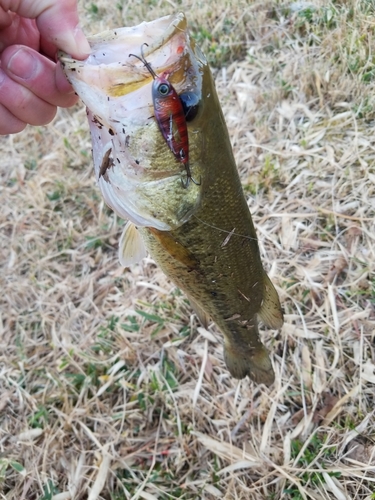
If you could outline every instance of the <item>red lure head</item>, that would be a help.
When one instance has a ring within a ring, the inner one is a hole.
[[[182,104],[177,93],[172,84],[168,81],[166,77],[162,76],[154,79],[152,90],[152,96],[154,108],[154,114],[161,132],[169,147],[178,161],[184,165],[188,164],[189,158],[189,154],[188,134],[184,111]]]

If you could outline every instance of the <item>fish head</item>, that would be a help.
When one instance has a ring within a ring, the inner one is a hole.
[[[207,61],[188,35],[185,15],[180,14],[142,23],[138,26],[107,31],[88,38],[92,53],[82,62],[61,51],[58,58],[69,81],[86,106],[93,147],[93,156],[96,178],[105,201],[117,214],[139,226],[151,227],[161,230],[175,229],[188,220],[200,205],[203,186],[200,182],[185,184],[187,155],[178,156],[161,132],[161,127],[155,112],[153,94],[167,91],[165,84],[171,85],[181,99],[179,109],[188,116],[190,101],[197,109],[202,95],[203,74],[207,67]],[[188,132],[189,167],[196,178],[200,178],[203,168],[203,132],[198,121],[185,119]],[[165,128],[170,127],[170,134],[178,135],[173,114],[171,119],[167,109],[163,115]]]

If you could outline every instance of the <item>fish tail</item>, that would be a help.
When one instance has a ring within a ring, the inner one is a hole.
[[[224,347],[224,355],[226,364],[231,374],[234,378],[241,379],[248,376],[257,383],[263,383],[270,386],[274,381],[274,373],[267,349],[263,345],[260,341],[257,320],[254,318],[246,323],[234,322],[227,322],[226,327],[223,331],[226,331]],[[265,272],[263,278],[264,282],[263,299],[261,308],[257,315],[267,327],[276,329],[281,328],[283,324],[283,313],[277,292],[274,286]]]
[[[274,381],[274,373],[267,349],[264,347],[259,338],[258,326],[255,320],[245,326],[235,324],[227,325],[224,346],[224,358],[228,369],[233,377],[237,379],[242,379],[247,376],[257,383],[263,383],[270,386]]]

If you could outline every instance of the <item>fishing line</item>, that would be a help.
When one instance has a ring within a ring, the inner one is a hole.
[[[229,231],[218,227],[208,223],[204,221],[195,215],[191,216],[195,218],[198,220],[198,221],[207,226],[214,229],[218,230],[227,234],[230,235],[241,237],[245,239],[251,240],[254,241],[258,241],[258,239],[256,238],[245,235],[240,234],[233,231]]]

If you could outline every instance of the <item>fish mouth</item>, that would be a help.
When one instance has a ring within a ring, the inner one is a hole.
[[[68,54],[60,52],[58,56],[66,76],[86,106],[93,146],[93,157],[97,181],[106,202],[120,217],[131,220],[135,225],[152,227],[162,230],[170,230],[180,226],[191,217],[201,200],[201,189],[199,184],[190,183],[188,189],[184,188],[185,168],[162,135],[155,117],[152,93],[153,78],[161,75],[171,83],[177,94],[194,93],[199,101],[202,96],[203,68],[206,64],[204,56],[196,51],[194,42],[189,37],[185,15],[181,14],[166,16],[151,22],[144,22],[137,26],[106,31],[87,38],[92,49],[90,55],[83,61],[76,60]],[[202,141],[198,120],[193,124],[189,123],[189,137],[190,167],[197,180],[201,172],[200,145]]]
[[[108,115],[112,114],[111,105],[118,107],[117,114],[126,117],[125,121],[145,125],[153,115],[151,92],[153,76],[144,63],[146,60],[155,74],[167,76],[168,80],[179,94],[183,92],[193,92],[200,96],[202,81],[201,72],[192,54],[193,43],[187,32],[187,22],[184,14],[180,13],[176,15],[166,16],[151,22],[144,22],[137,26],[129,28],[120,28],[103,32],[87,38],[92,49],[90,55],[82,62],[61,51],[57,55],[67,78],[100,125],[111,129],[111,124]],[[143,57],[145,61],[138,60]]]
[[[143,56],[148,60],[156,74],[168,73],[172,84],[178,86],[183,84],[181,65],[187,44],[186,33],[187,22],[184,14],[180,13],[174,16],[167,16],[151,22],[144,22],[133,28],[121,28],[114,30],[106,31],[88,38],[92,51],[86,60],[80,61],[61,51],[59,52],[58,57],[69,80],[72,84],[77,80],[98,88],[109,97],[120,97],[132,93],[146,84],[152,82],[153,77],[143,63],[135,58],[130,56],[134,55],[139,57]]]

